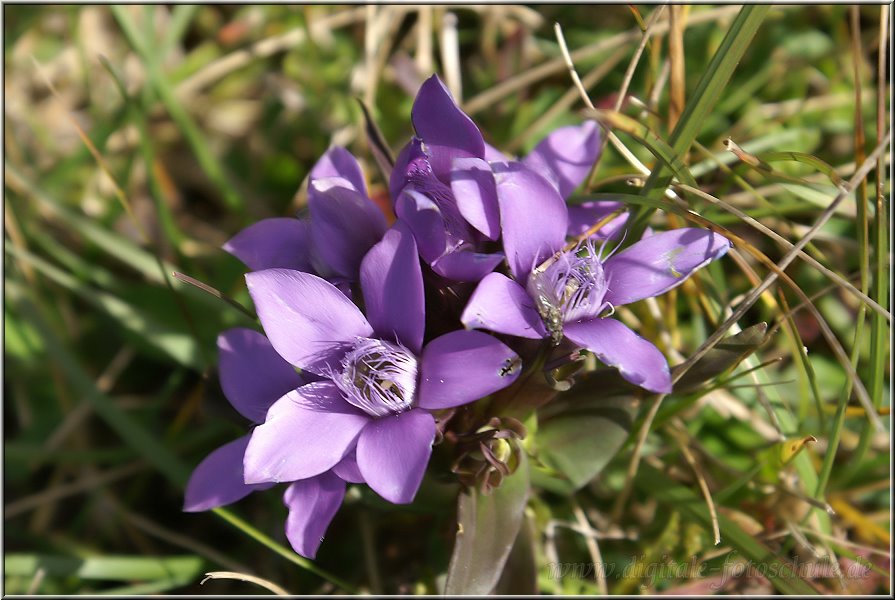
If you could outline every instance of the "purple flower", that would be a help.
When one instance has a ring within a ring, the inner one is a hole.
[[[274,349],[287,362],[324,378],[291,391],[271,406],[263,423],[254,430],[244,456],[245,480],[248,484],[307,479],[345,463],[376,492],[393,503],[411,503],[421,483],[436,432],[435,419],[430,411],[462,405],[504,388],[518,377],[519,357],[501,342],[485,333],[460,330],[438,337],[423,347],[424,305],[422,274],[414,240],[400,220],[364,258],[359,274],[367,316],[331,284],[314,275],[286,269],[271,269],[245,275],[260,319]]]
[[[605,364],[616,367],[625,379],[650,391],[665,393],[671,392],[670,372],[665,358],[657,348],[617,320],[609,318],[615,307],[662,294],[685,281],[694,271],[726,253],[731,243],[722,236],[702,229],[680,229],[656,234],[641,240],[618,254],[605,256],[592,239],[583,241],[571,250],[563,251],[569,219],[565,204],[557,189],[538,174],[518,163],[508,163],[496,175],[504,247],[514,280],[498,273],[491,273],[480,282],[460,318],[465,326],[533,339],[550,337],[557,345],[564,337],[597,355]]]
[[[272,218],[262,220],[246,228],[225,244],[224,249],[238,258],[254,271],[272,268],[288,268],[317,274],[335,283],[345,285],[356,281],[361,261],[368,250],[381,239],[387,228],[385,216],[368,196],[364,178],[357,160],[345,148],[333,147],[319,160],[310,173],[308,195],[310,219]]]
[[[601,147],[600,129],[594,121],[586,121],[579,125],[561,127],[551,132],[521,161],[525,166],[539,174],[553,186],[564,200],[568,200],[572,193],[584,182],[600,155]],[[568,206],[568,221],[567,236],[574,237],[582,235],[592,226],[623,206],[622,202],[602,200],[585,202]],[[623,231],[629,214],[623,213],[602,227],[594,236],[598,239],[614,239]],[[486,143],[486,159],[497,169],[506,168],[505,164],[515,161]]]
[[[501,262],[501,254],[487,250],[489,241],[496,241],[500,235],[500,215],[492,167],[506,164],[510,159],[486,143],[476,125],[460,108],[439,78],[434,74],[421,87],[413,105],[412,120],[417,134],[399,155],[391,176],[390,189],[397,216],[406,222],[415,236],[422,257],[440,275],[458,281],[479,281]],[[524,165],[543,177],[566,199],[584,180],[599,156],[600,136],[596,123],[589,121],[579,126],[562,127],[547,135],[523,161]],[[584,203],[570,208],[569,235],[579,235],[602,218],[621,207],[619,202],[598,201]],[[613,237],[622,230],[628,215],[620,215],[598,233],[600,237]]]
[[[249,329],[235,328],[222,333],[218,338],[220,379],[224,394],[238,412],[254,423],[263,423],[268,409],[280,398],[306,383],[307,378],[298,374],[292,366],[280,357],[262,334]],[[313,477],[292,483],[285,491],[284,501],[289,510],[286,528],[287,536],[298,553],[310,558],[314,558],[322,536],[341,504],[345,491],[345,481],[360,482],[349,457],[328,471]],[[184,511],[199,512],[236,502],[254,491],[273,487],[273,482],[250,484],[245,483],[243,462],[250,436],[246,435],[213,451],[193,471],[185,490]]]
[[[440,275],[456,281],[477,281],[496,267],[503,258],[500,253],[482,251],[486,242],[499,237],[499,218],[494,191],[494,182],[487,162],[484,139],[475,124],[457,105],[450,93],[438,77],[434,75],[421,85],[412,110],[412,121],[417,134],[399,154],[390,179],[390,191],[395,204],[396,215],[406,222],[416,239],[421,256]]]

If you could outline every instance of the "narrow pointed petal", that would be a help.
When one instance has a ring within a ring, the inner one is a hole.
[[[346,402],[334,384],[328,380],[305,385],[285,395],[272,406],[264,423],[253,430],[244,458],[245,482],[250,483],[293,481],[315,476],[332,468],[353,448],[360,432],[370,421],[370,417]]]
[[[421,363],[421,379],[419,395],[419,407],[433,410],[459,406],[481,398],[510,385],[518,378],[522,365],[519,356],[499,340],[482,332],[460,330],[443,335],[429,342],[423,352]]]
[[[302,385],[304,381],[294,368],[279,355],[263,334],[246,328],[235,328],[223,332],[218,338],[220,383],[225,395],[235,409],[248,419],[256,423],[263,422],[267,411],[273,403],[286,393]]]
[[[524,283],[532,269],[563,247],[568,226],[568,216],[565,203],[554,187],[538,174],[519,163],[494,164],[504,248],[510,269],[517,280]]]
[[[283,496],[284,503],[289,510],[285,528],[287,538],[295,551],[306,558],[314,559],[327,529],[341,505],[345,496],[346,484],[342,479],[329,472],[312,478],[297,481],[288,487]]]
[[[414,128],[425,144],[435,173],[442,181],[446,181],[453,158],[466,157],[485,158],[484,140],[479,130],[470,117],[461,110],[448,90],[436,74],[423,83],[414,102],[411,115]]]
[[[288,269],[271,269],[247,274],[247,285],[266,335],[277,353],[291,364],[319,375],[325,375],[329,366],[335,366],[344,352],[343,346],[358,337],[369,337],[373,330],[359,309],[340,291],[330,283],[316,276]]]
[[[318,161],[312,169],[309,177],[310,181],[324,178],[337,177],[343,178],[349,182],[354,190],[366,196],[366,183],[358,161],[347,149],[340,147],[332,147]]]
[[[477,282],[494,270],[504,259],[503,254],[489,254],[479,253],[463,250],[458,250],[444,255],[432,263],[432,269],[437,273],[450,280],[464,282]]]
[[[374,330],[380,337],[397,341],[418,354],[422,348],[425,320],[423,283],[416,243],[408,227],[400,221],[385,234],[384,238],[367,253],[361,265],[361,282],[367,315]]]
[[[592,227],[618,209],[623,207],[622,202],[610,201],[590,201],[568,206],[569,224],[567,235],[571,237],[577,237],[583,235]],[[624,212],[601,227],[593,237],[597,239],[615,239],[623,232],[630,213]]]
[[[424,195],[407,187],[398,198],[396,205],[396,214],[399,220],[403,220],[413,233],[421,257],[428,263],[437,259],[444,253],[446,246],[446,239],[444,219],[436,204]]]
[[[346,179],[338,177],[313,180],[310,185],[308,199],[311,216],[311,232],[316,256],[332,273],[350,280],[356,280],[361,260],[367,251],[380,240],[387,228],[385,216],[365,195],[353,189]]]
[[[468,302],[460,319],[465,327],[472,329],[485,329],[490,331],[532,339],[541,339],[547,335],[546,329],[533,301],[527,292],[517,283],[499,273],[491,273],[481,281]]]
[[[224,244],[223,249],[243,262],[249,269],[254,271],[272,268],[288,268],[308,272],[314,272],[311,260],[311,244],[310,223],[306,220],[291,218],[269,218],[250,225]]]
[[[587,121],[580,125],[559,128],[543,139],[523,161],[526,165],[542,174],[550,181],[556,185],[561,197],[565,199],[584,181],[599,156],[600,148],[600,129],[594,121]]]
[[[186,486],[183,511],[188,512],[198,512],[230,504],[239,500],[254,491],[271,487],[273,483],[267,483],[250,485],[245,483],[243,469],[243,458],[250,436],[245,436],[220,447],[207,456],[194,470]]]
[[[476,158],[461,158],[455,160],[450,175],[451,188],[459,210],[464,219],[489,239],[496,240],[500,234],[500,218],[495,181],[490,166],[484,160]]]
[[[605,261],[604,272],[608,282],[608,290],[604,299],[616,306],[627,304],[649,297],[657,296],[681,284],[695,271],[726,253],[731,244],[725,237],[705,229],[682,228],[653,235],[639,241]]]
[[[670,373],[667,361],[664,356],[652,343],[641,337],[618,320],[608,318],[598,319],[564,324],[564,333],[569,340],[591,351],[606,365],[617,368],[624,379],[647,390],[657,393],[670,393],[672,389]]]
[[[436,430],[434,417],[425,410],[414,409],[407,412],[374,420],[363,430],[357,444],[357,458],[360,471],[368,485],[382,497],[390,502],[397,504],[410,503],[416,495],[430,457]]]
[[[356,446],[352,451],[347,454],[338,464],[333,467],[332,472],[339,476],[343,480],[350,483],[364,483],[363,475],[361,474],[357,463]]]

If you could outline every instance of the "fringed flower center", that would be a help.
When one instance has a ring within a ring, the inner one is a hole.
[[[341,363],[341,371],[332,378],[350,403],[375,417],[401,413],[409,409],[413,404],[417,382],[418,363],[414,355],[402,346],[376,339],[359,338],[350,351],[346,353]]]
[[[563,336],[562,324],[566,322],[597,317],[607,308],[612,308],[604,299],[608,286],[599,252],[595,248],[592,240],[587,240],[572,250],[559,253],[534,270],[529,278],[528,291],[535,300],[537,308],[555,344],[559,344]]]

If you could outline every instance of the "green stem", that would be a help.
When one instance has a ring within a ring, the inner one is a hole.
[[[220,507],[211,510],[217,515],[244,533],[289,561],[317,575],[351,594],[356,594],[357,590],[350,584],[316,566],[313,562],[300,556],[291,550],[279,544],[269,537],[226,509]]]

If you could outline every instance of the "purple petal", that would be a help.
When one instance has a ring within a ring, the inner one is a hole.
[[[594,121],[587,121],[578,126],[562,127],[552,132],[535,147],[535,149],[522,161],[529,167],[537,171],[556,185],[561,197],[566,199],[584,181],[599,156],[600,148],[600,129]]]
[[[509,157],[499,150],[493,146],[485,142],[485,160],[489,162],[509,162],[513,160],[513,158]]]
[[[433,262],[431,266],[435,272],[450,280],[464,282],[477,282],[494,270],[504,259],[503,254],[486,254],[463,250],[449,252]]]
[[[399,196],[395,207],[397,217],[405,222],[412,232],[417,243],[420,255],[429,264],[440,257],[444,253],[447,243],[443,216],[435,203],[424,195],[408,187]]]
[[[430,158],[433,170],[440,180],[446,181],[453,159],[461,157],[471,157],[484,158],[485,154],[484,140],[479,130],[470,117],[461,110],[446,87],[437,76],[433,76],[423,83],[414,102],[411,117],[416,133],[424,142]]]
[[[357,463],[356,446],[355,448],[344,457],[338,464],[333,467],[332,472],[339,476],[343,480],[350,483],[364,483],[363,475],[361,474]]]
[[[354,190],[364,195],[366,194],[366,186],[364,177],[357,159],[347,150],[341,147],[332,147],[318,161],[312,169],[309,178],[311,182],[318,179],[334,177],[341,177],[349,182]]]
[[[269,410],[265,422],[254,429],[244,457],[245,479],[247,483],[296,481],[317,475],[332,468],[352,449],[360,432],[371,421],[368,416],[345,401],[335,384],[327,380],[305,385],[283,396]]]
[[[495,181],[490,166],[483,160],[476,158],[461,158],[455,160],[450,175],[451,188],[459,210],[464,219],[489,239],[496,240],[500,234],[500,218]]]
[[[624,379],[634,384],[656,393],[670,393],[672,389],[669,367],[663,354],[650,342],[641,337],[619,321],[611,318],[598,319],[564,324],[564,333],[569,340],[591,351],[605,364],[617,368]]]
[[[324,264],[317,270],[323,274],[324,269],[349,280],[356,280],[361,260],[367,251],[380,240],[387,228],[386,218],[375,204],[361,193],[351,188],[348,180],[338,177],[314,180],[310,185],[308,198],[311,217],[311,231],[316,257]]]
[[[266,489],[275,484],[267,483],[250,485],[245,483],[243,471],[243,458],[250,436],[245,436],[218,448],[207,456],[194,470],[186,486],[183,511],[196,512],[207,510],[235,502],[256,490]]]
[[[302,556],[311,559],[315,557],[327,529],[342,503],[345,495],[346,485],[343,480],[331,473],[324,473],[319,476],[295,482],[286,489],[283,499],[289,511],[285,526],[286,536],[295,551]]]
[[[390,176],[389,185],[390,197],[395,204],[403,189],[408,183],[409,179],[408,176],[411,171],[411,165],[421,159],[426,159],[426,155],[422,148],[422,140],[414,136],[402,149],[399,153],[396,159]]]
[[[568,206],[569,224],[567,235],[571,237],[577,237],[583,235],[592,227],[609,215],[623,206],[622,202],[610,201],[590,201]],[[630,213],[624,212],[601,227],[592,237],[599,239],[615,239],[624,229]]]
[[[519,163],[494,164],[504,247],[510,269],[517,280],[523,283],[533,269],[563,246],[568,225],[568,215],[565,203],[556,190],[542,177]]]
[[[435,421],[431,414],[422,409],[413,409],[407,412],[374,420],[363,430],[357,444],[357,458],[360,471],[368,485],[382,497],[390,502],[397,504],[410,503],[416,495],[430,457],[435,434]]]
[[[241,231],[224,245],[223,249],[243,262],[249,269],[254,271],[272,268],[287,268],[310,272],[314,272],[311,261],[311,242],[310,225],[309,221],[293,218],[272,218],[259,221]]]
[[[430,409],[439,409],[459,406],[476,400],[508,386],[516,380],[521,370],[521,360],[517,354],[499,340],[482,332],[460,330],[443,335],[431,341],[424,350],[421,361],[421,379],[419,395],[419,407]]]
[[[247,285],[267,337],[278,354],[291,364],[319,375],[325,375],[328,366],[341,359],[342,346],[358,337],[369,337],[373,330],[359,309],[340,291],[330,283],[316,276],[288,269],[272,269],[246,274]]]
[[[304,381],[294,368],[279,355],[264,335],[253,330],[242,328],[234,328],[224,332],[218,337],[219,365],[220,381],[224,394],[236,410],[248,419],[256,423],[263,422],[268,409],[275,401],[288,392],[302,385]]]
[[[417,354],[422,348],[425,321],[423,281],[416,244],[412,235],[404,223],[399,221],[385,235],[383,239],[366,254],[361,267],[361,282],[367,315],[374,330],[379,336],[396,340]]]
[[[481,281],[468,302],[461,317],[462,323],[468,328],[484,329],[525,338],[540,339],[547,335],[546,329],[533,301],[527,292],[517,283],[499,273],[491,273]]]
[[[605,261],[604,272],[608,282],[608,290],[604,299],[616,306],[627,304],[649,297],[657,296],[681,284],[696,270],[725,254],[731,245],[725,237],[707,230],[692,228],[682,228],[653,235],[639,241]]]

